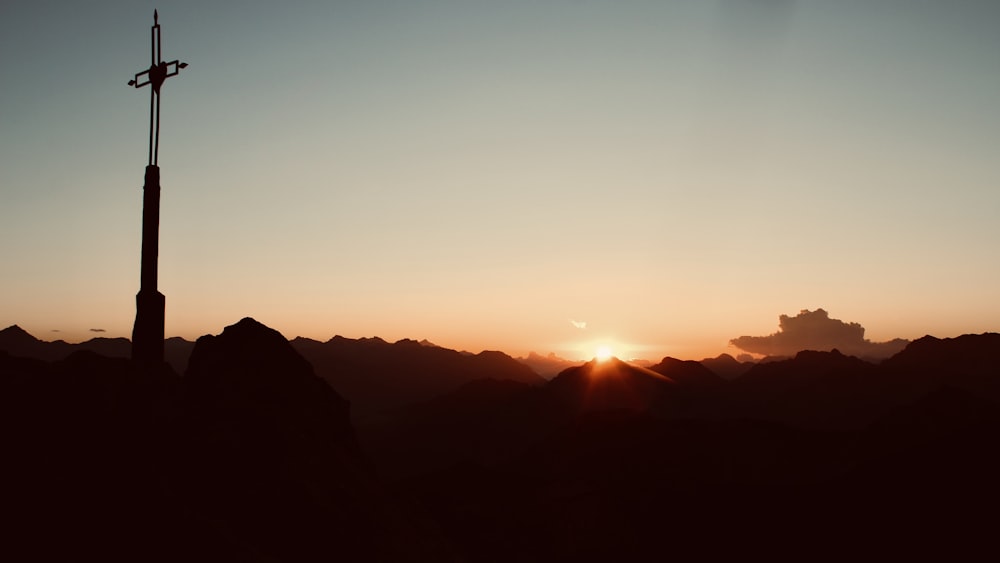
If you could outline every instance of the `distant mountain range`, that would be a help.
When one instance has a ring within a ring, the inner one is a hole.
[[[377,337],[356,339],[336,336],[325,342],[300,337],[290,340],[292,346],[312,364],[317,374],[351,401],[353,417],[358,420],[412,403],[424,401],[477,379],[511,380],[533,385],[541,385],[567,369],[580,366],[582,362],[567,360],[551,354],[544,356],[532,353],[526,358],[514,359],[501,352],[486,351],[475,354],[443,348],[427,341],[401,340],[392,344]],[[64,359],[76,351],[85,350],[116,358],[129,358],[131,353],[130,340],[123,338],[95,338],[75,345],[62,341],[42,341],[15,325],[0,331],[0,349],[13,355],[51,361]],[[178,374],[185,372],[194,343],[178,337],[165,340],[165,358]],[[739,363],[726,354],[714,359],[706,359],[702,363],[719,371],[724,377],[733,378],[749,369],[753,363]]]
[[[531,385],[542,385],[546,381],[527,366],[500,352],[486,351],[473,355],[410,340],[389,343],[379,338],[352,339],[337,336],[325,342],[296,337],[291,342],[293,347],[314,366],[318,375],[352,401],[352,412],[356,419],[370,416],[411,403],[424,401],[474,380],[490,378],[515,381]]]
[[[79,343],[68,343],[62,340],[43,341],[25,331],[16,324],[0,331],[0,350],[5,350],[14,355],[51,361],[63,359],[78,350],[90,350],[105,356],[126,358],[131,356],[131,342],[126,338],[95,338]],[[364,351],[381,351],[379,345],[412,348],[414,343],[427,348],[447,351],[447,353],[431,352],[430,357],[449,358],[448,364],[462,364],[454,359],[454,352],[464,356],[496,357],[501,352],[483,352],[479,354],[459,352],[438,346],[426,340],[416,341],[405,339],[391,344],[377,337],[353,339],[336,336],[325,343],[310,339],[298,337],[290,341],[305,355],[316,353],[319,360],[337,350],[343,351],[354,345],[364,356]],[[568,360],[551,353],[545,356],[532,352],[527,356],[514,359],[527,366],[545,379],[551,379],[566,369],[581,365],[583,361]],[[178,336],[165,339],[165,359],[179,374],[184,372],[194,343]],[[733,379],[748,370],[756,362],[739,362],[726,353],[714,358],[705,358],[701,363],[724,378]],[[638,361],[636,365],[653,364],[646,361]],[[512,378],[526,377],[521,369],[521,375]],[[465,366],[478,364],[474,360]],[[317,350],[327,350],[322,355]]]
[[[379,338],[351,339],[337,336],[325,342],[298,337],[290,341],[293,348],[311,363],[317,374],[350,400],[352,417],[365,417],[410,403],[426,400],[473,380],[487,378],[517,381],[533,385],[541,385],[546,381],[526,365],[500,352],[487,351],[472,354],[439,347],[427,341],[401,340],[392,344]],[[49,361],[62,360],[77,351],[92,351],[108,357],[127,358],[132,354],[130,340],[123,338],[96,338],[77,344],[60,341],[48,342],[39,340],[15,325],[0,331],[0,349],[12,355]],[[165,358],[178,374],[185,371],[195,343],[175,337],[165,340]]]
[[[531,351],[527,357],[520,357],[516,359],[521,362],[529,366],[537,373],[546,379],[551,379],[567,368],[581,365],[583,361],[573,361],[562,358],[553,353],[544,356]]]
[[[533,353],[526,358],[514,359],[504,353],[488,351],[474,354],[439,347],[428,341],[401,340],[392,344],[376,337],[355,339],[337,336],[324,342],[299,337],[290,341],[293,348],[311,363],[317,374],[351,402],[351,417],[357,422],[363,422],[410,404],[421,402],[455,389],[468,382],[483,379],[508,380],[533,385],[542,385],[566,369],[582,365],[553,355],[543,356]],[[41,341],[15,325],[0,331],[0,349],[13,355],[51,361],[64,359],[77,351],[91,351],[111,358],[129,358],[132,344],[126,338],[96,338],[76,344],[59,341]],[[185,372],[195,343],[176,337],[165,340],[165,358],[177,373]],[[712,365],[727,377],[735,377],[753,364],[741,364],[727,355],[702,362]]]
[[[0,331],[0,350],[6,351],[12,355],[51,361],[62,360],[76,351],[91,351],[112,358],[129,358],[131,354],[131,341],[125,337],[111,338],[98,337],[79,343],[68,343],[62,340],[50,341],[43,341],[33,336],[15,324]],[[188,359],[194,347],[194,343],[179,337],[172,337],[165,340],[164,351],[165,359],[177,373],[183,373],[187,366]]]
[[[500,353],[466,354],[414,341],[288,339],[251,319],[244,319],[219,334],[197,339],[182,377],[172,369],[141,371],[129,361],[78,348],[55,362],[13,354],[7,347],[53,353],[16,327],[0,332],[0,435],[5,450],[4,508],[9,523],[0,559],[465,561],[694,560],[712,561],[995,560],[992,507],[1000,503],[1000,459],[992,445],[1000,431],[1000,334],[965,335],[954,339],[921,338],[878,365],[839,353],[803,351],[788,359],[747,365],[725,356],[698,363],[667,358],[646,368],[613,359],[568,367],[548,381]],[[361,406],[340,387],[343,383],[373,403]],[[369,412],[352,420],[355,407]]]

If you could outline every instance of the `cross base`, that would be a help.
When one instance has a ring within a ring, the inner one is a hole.
[[[164,360],[165,296],[157,291],[140,289],[136,297],[136,304],[137,312],[132,337],[132,361],[144,367],[153,367],[162,364]]]

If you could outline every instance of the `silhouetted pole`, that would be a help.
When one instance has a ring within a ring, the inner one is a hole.
[[[151,29],[151,66],[146,70],[136,74],[128,84],[136,88],[151,85],[149,159],[145,171],[142,226],[141,274],[140,289],[136,297],[136,315],[132,338],[132,361],[145,366],[160,365],[164,359],[165,296],[157,288],[158,238],[160,193],[158,158],[159,113],[160,89],[166,78],[177,74],[188,64],[177,61],[163,62],[161,52],[161,40],[158,13],[154,9],[154,24]]]

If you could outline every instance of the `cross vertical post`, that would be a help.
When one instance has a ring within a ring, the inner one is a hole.
[[[177,74],[188,65],[177,60],[166,62],[162,61],[161,34],[157,11],[154,9],[154,24],[151,29],[151,64],[148,69],[136,74],[128,84],[137,88],[150,86],[150,126],[149,155],[145,173],[143,192],[142,245],[140,290],[136,297],[136,315],[132,338],[132,358],[135,363],[148,368],[163,365],[164,354],[165,296],[158,291],[158,237],[160,192],[158,158],[158,143],[160,119],[160,90],[166,78]]]

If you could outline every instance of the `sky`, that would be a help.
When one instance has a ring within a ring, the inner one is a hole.
[[[251,316],[288,336],[413,338],[463,350],[499,349],[516,356],[533,351],[580,359],[607,345],[619,357],[699,359],[734,350],[729,339],[776,332],[779,315],[823,307],[832,317],[862,324],[872,341],[1000,330],[1000,2],[903,0],[416,1],[64,2],[6,0],[0,11],[0,326],[18,325],[41,339],[79,341],[96,336],[130,336],[138,291],[143,173],[147,158],[149,92],[125,84],[148,65],[153,8],[159,9],[164,58],[190,64],[162,87],[159,161],[162,187],[158,289],[166,295],[166,334],[194,339]]]

